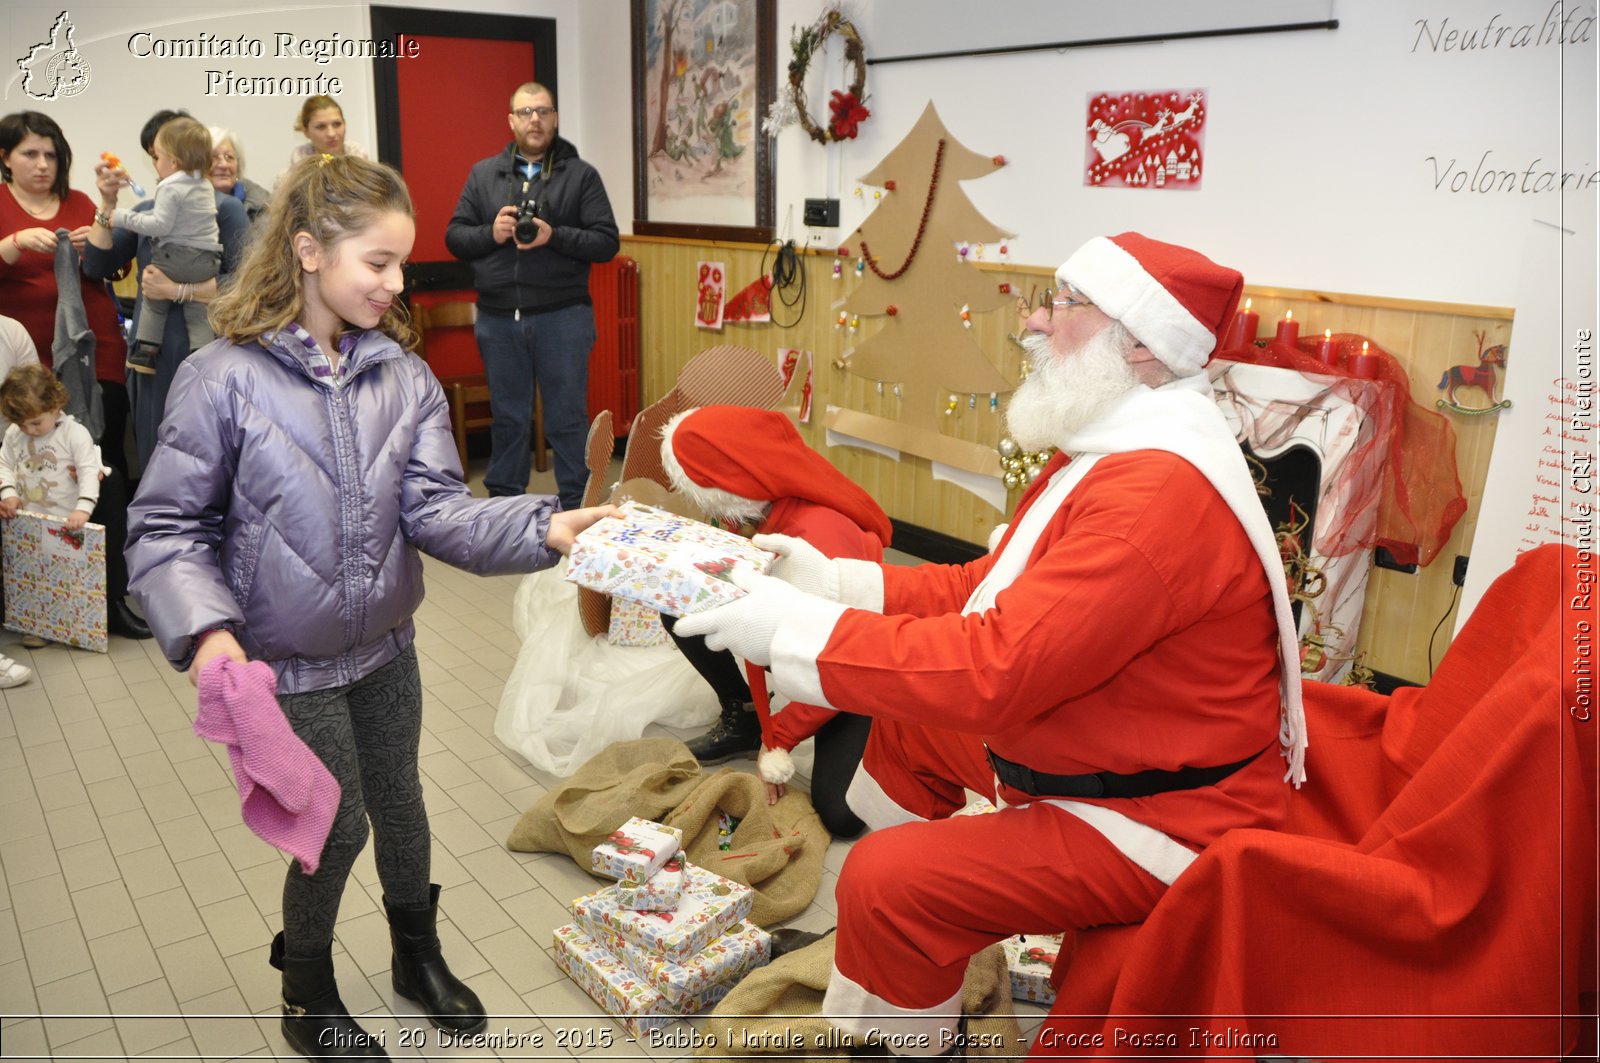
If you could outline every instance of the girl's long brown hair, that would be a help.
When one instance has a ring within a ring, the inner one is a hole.
[[[399,212],[414,220],[414,210],[408,190],[400,174],[387,165],[351,156],[315,155],[296,164],[281,180],[239,267],[225,291],[210,305],[209,320],[216,334],[240,345],[256,342],[265,334],[278,331],[302,317],[304,306],[303,271],[292,242],[295,233],[308,232],[327,250],[390,212]],[[396,300],[375,327],[410,351],[417,341],[403,302]]]

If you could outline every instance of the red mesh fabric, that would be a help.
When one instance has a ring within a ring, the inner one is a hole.
[[[1456,465],[1454,431],[1442,415],[1411,400],[1407,372],[1391,354],[1361,335],[1343,333],[1332,336],[1341,351],[1337,364],[1328,364],[1313,353],[1321,337],[1290,347],[1273,342],[1264,347],[1249,345],[1218,352],[1217,358],[1290,369],[1325,381],[1330,390],[1367,411],[1373,430],[1359,442],[1340,491],[1352,503],[1343,509],[1342,525],[1317,534],[1330,556],[1338,556],[1363,548],[1385,547],[1400,563],[1430,564],[1467,508]],[[1377,371],[1371,379],[1357,376],[1351,367],[1365,345]],[[1375,499],[1377,506],[1376,525],[1360,520]]]

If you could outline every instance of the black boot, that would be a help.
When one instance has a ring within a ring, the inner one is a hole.
[[[389,921],[393,948],[392,977],[393,988],[398,995],[421,1005],[429,1020],[438,1027],[460,1034],[472,1034],[487,1028],[487,1018],[483,1004],[473,991],[452,974],[443,958],[436,930],[436,921],[440,885],[432,884],[428,908],[406,909],[394,907],[385,896],[384,906]]]
[[[331,945],[313,958],[286,957],[284,933],[279,932],[272,942],[269,963],[282,972],[282,1012],[281,1029],[290,1046],[309,1059],[387,1059],[380,1037],[366,1032],[352,1018],[339,996],[334,976]]]
[[[718,764],[739,756],[756,754],[761,746],[761,733],[759,720],[751,702],[737,700],[724,701],[720,717],[707,733],[687,743],[689,750],[701,764]]]

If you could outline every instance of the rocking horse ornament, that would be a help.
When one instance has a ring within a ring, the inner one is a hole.
[[[1478,365],[1453,365],[1445,371],[1436,387],[1445,392],[1445,396],[1435,401],[1437,407],[1470,416],[1490,414],[1512,407],[1509,399],[1495,400],[1495,392],[1498,380],[1498,370],[1505,369],[1507,354],[1506,344],[1498,344],[1484,349],[1485,332],[1474,332],[1478,345]],[[1459,388],[1477,388],[1489,398],[1491,404],[1486,407],[1466,407],[1457,403],[1456,394]]]

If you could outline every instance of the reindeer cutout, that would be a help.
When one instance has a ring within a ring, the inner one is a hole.
[[[1507,348],[1505,344],[1498,344],[1485,349],[1486,332],[1473,332],[1478,346],[1478,365],[1453,365],[1445,371],[1436,387],[1445,392],[1445,396],[1435,401],[1438,408],[1451,410],[1464,415],[1480,415],[1492,413],[1512,407],[1510,400],[1496,400],[1495,395],[1498,379],[1498,370],[1503,370],[1506,364]],[[1466,407],[1459,404],[1456,396],[1459,389],[1464,387],[1477,389],[1483,392],[1491,402],[1488,407]]]

